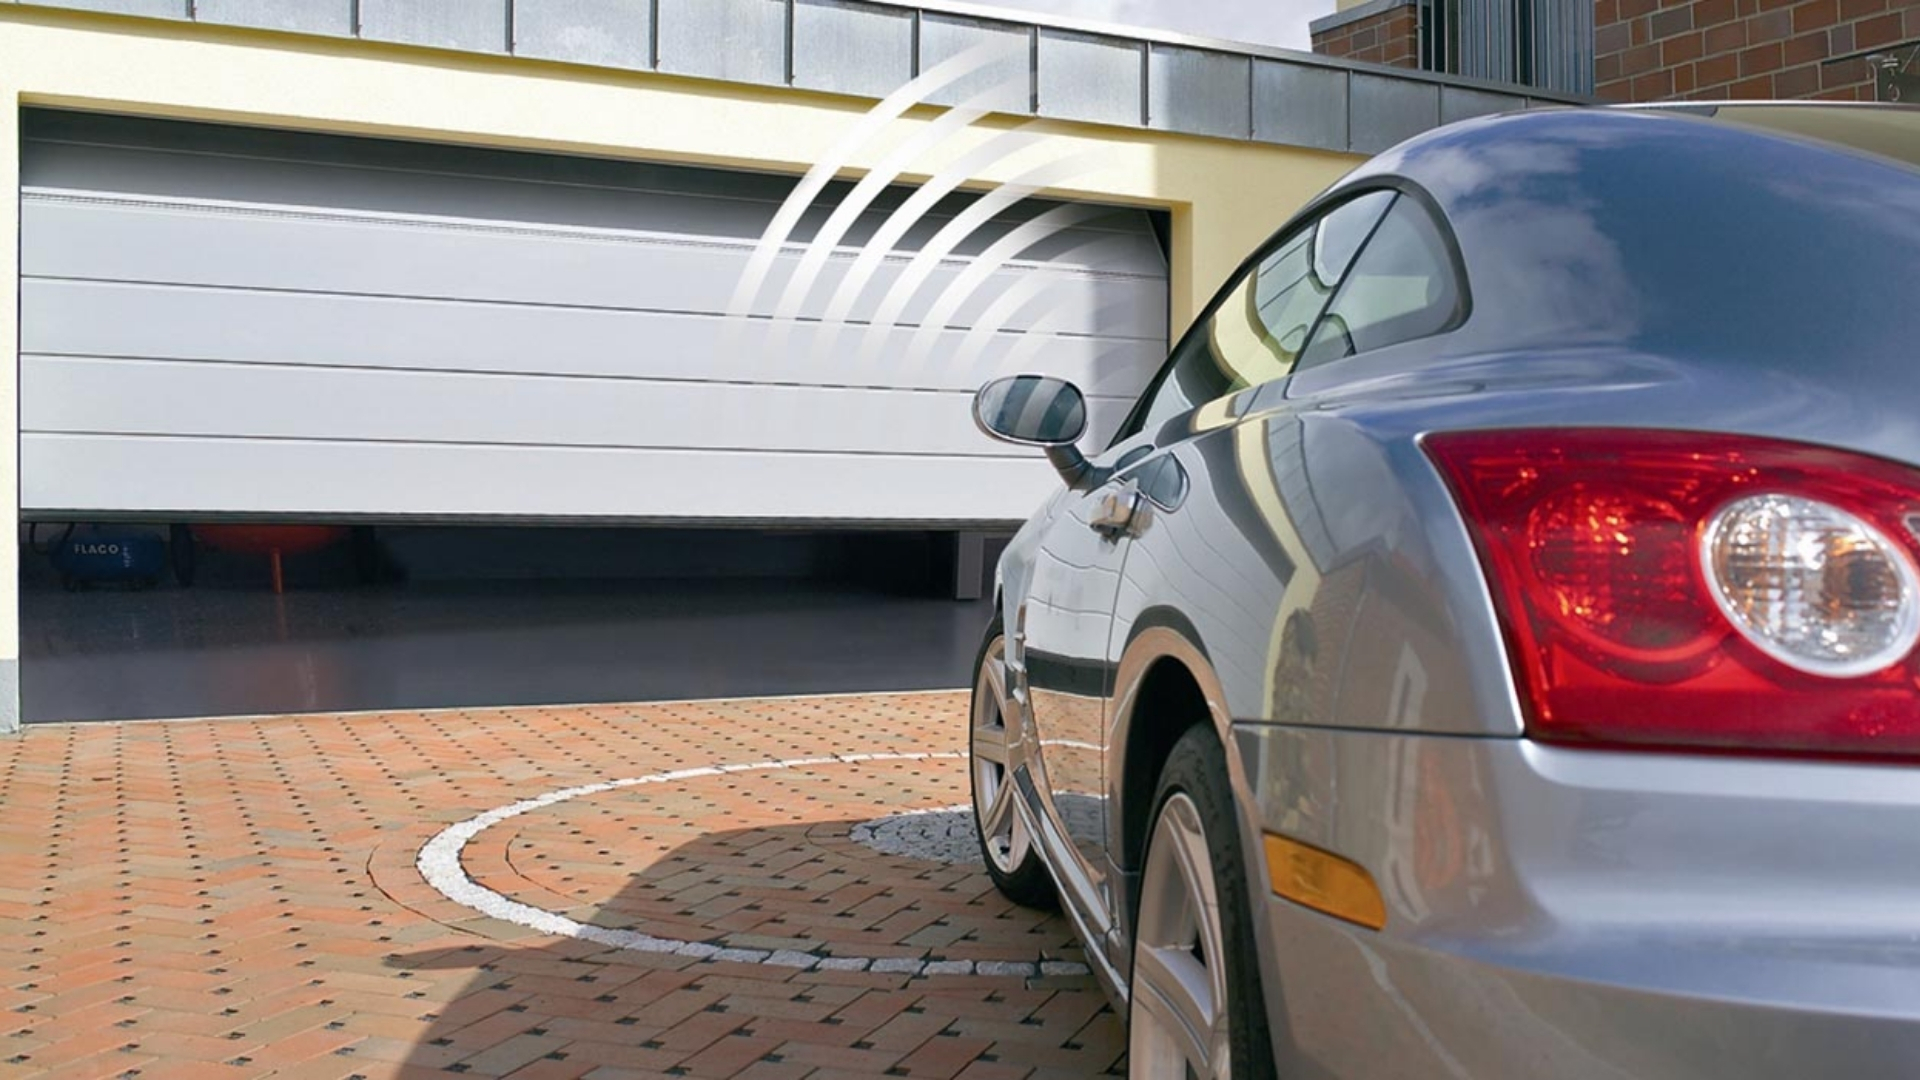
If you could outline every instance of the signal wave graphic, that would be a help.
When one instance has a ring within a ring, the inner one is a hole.
[[[1110,210],[1060,203],[1027,214],[1019,204],[1109,165],[1111,150],[1064,148],[1031,119],[986,133],[975,127],[1011,95],[1024,99],[1029,90],[1026,46],[989,43],[969,49],[929,69],[864,113],[794,187],[760,237],[730,299],[725,349],[747,348],[835,373],[830,379],[794,378],[812,384],[967,387],[1036,358],[1060,334],[1088,333],[1084,283],[1067,274],[1026,272],[1039,268],[1098,267],[1138,246],[1127,237],[1088,229]],[[983,87],[929,120],[915,119],[903,134],[899,123],[909,111],[958,86]],[[851,185],[834,183],[860,158],[874,161]],[[907,176],[925,176],[903,199],[892,191]],[[1087,231],[1094,239],[1065,244],[1074,230]],[[976,178],[997,174],[1004,178],[982,189]],[[963,137],[972,145],[956,155],[948,148]],[[802,362],[793,336],[807,334]]]

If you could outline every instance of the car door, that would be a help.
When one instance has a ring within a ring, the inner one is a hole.
[[[1108,767],[1115,694],[1115,620],[1134,547],[1171,528],[1169,516],[1183,514],[1193,473],[1182,447],[1204,433],[1230,424],[1255,388],[1289,372],[1348,260],[1356,252],[1393,196],[1387,192],[1366,192],[1293,229],[1245,265],[1175,350],[1107,452],[1094,459],[1096,470],[1085,491],[1070,494],[1039,543],[1027,600],[1014,617],[1024,661],[1033,726],[1034,789],[1028,797],[1041,804],[1042,841],[1076,910],[1098,941],[1113,929],[1116,900]]]
[[[1159,512],[1130,548],[1110,634],[1109,661],[1114,673],[1107,744],[1110,881],[1131,891],[1137,883],[1126,823],[1148,821],[1152,783],[1128,797],[1124,755],[1135,733],[1155,723],[1152,707],[1131,695],[1170,637],[1182,638],[1208,670],[1219,707],[1235,718],[1326,716],[1330,699],[1353,703],[1369,716],[1396,715],[1444,700],[1447,684],[1465,683],[1426,650],[1402,648],[1410,636],[1385,604],[1360,600],[1373,581],[1390,579],[1375,559],[1340,555],[1370,541],[1350,539],[1367,516],[1325,512],[1325,495],[1346,508],[1367,500],[1369,474],[1351,467],[1361,458],[1327,448],[1325,423],[1316,423],[1315,393],[1335,390],[1328,373],[1404,347],[1424,356],[1422,342],[1459,324],[1466,310],[1464,285],[1439,219],[1418,195],[1382,190],[1371,201],[1348,203],[1368,225],[1359,247],[1331,255],[1336,236],[1354,224],[1336,211],[1315,228],[1323,250],[1304,262],[1311,296],[1288,305],[1254,304],[1267,315],[1264,326],[1230,333],[1214,329],[1219,364],[1232,369],[1249,363],[1247,341],[1272,336],[1295,347],[1265,354],[1273,365],[1263,386],[1251,370],[1244,379],[1256,387],[1181,409],[1223,388],[1195,376],[1187,400],[1158,407],[1167,419],[1158,437],[1188,488],[1175,511]],[[1272,285],[1254,284],[1255,295],[1289,288],[1285,243],[1262,266]],[[1330,664],[1327,656],[1365,650],[1377,639],[1381,653],[1372,663]],[[1120,925],[1107,941],[1115,966],[1122,964],[1131,928]],[[1246,763],[1272,777],[1300,764],[1281,759]],[[1225,303],[1210,316],[1216,324],[1233,316]],[[1325,469],[1329,455],[1347,468]]]
[[[1106,933],[1105,823],[1102,805],[1102,741],[1111,675],[1105,662],[1112,613],[1135,524],[1130,517],[1137,498],[1136,465],[1154,449],[1148,440],[1134,437],[1092,459],[1098,483],[1069,494],[1036,546],[1025,602],[1011,616],[1021,657],[1032,724],[1027,734],[1032,789],[1022,793],[1037,810],[1042,835],[1038,838],[1076,910],[1093,920],[1095,933]]]

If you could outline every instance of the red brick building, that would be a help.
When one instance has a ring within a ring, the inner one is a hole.
[[[1419,69],[1420,9],[1412,0],[1387,4],[1369,3],[1345,7],[1334,15],[1315,21],[1312,27],[1312,47],[1315,52],[1331,56]]]
[[[1538,85],[1550,85],[1529,75],[1546,55],[1591,75],[1588,84],[1559,87],[1586,91],[1608,101],[1768,99],[1892,100],[1920,78],[1920,0],[1591,0],[1591,27],[1564,24],[1552,36],[1542,32],[1544,16],[1529,16],[1542,0],[1490,6],[1471,0],[1367,0],[1313,22],[1313,49],[1326,55]],[[1510,43],[1490,57],[1480,43],[1488,39]]]

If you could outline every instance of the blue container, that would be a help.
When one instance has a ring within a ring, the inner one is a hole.
[[[148,587],[157,584],[166,569],[166,542],[154,533],[108,526],[78,525],[65,529],[49,551],[49,558],[67,588],[74,589],[86,584],[117,583]]]

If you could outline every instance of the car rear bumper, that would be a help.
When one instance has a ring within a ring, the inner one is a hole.
[[[1390,913],[1384,931],[1370,931],[1258,891],[1263,969],[1283,1075],[1351,1077],[1518,1076],[1671,1078],[1911,1075],[1920,1071],[1920,768],[1556,749],[1513,739],[1408,736],[1248,725],[1236,730],[1249,800],[1262,826],[1352,859],[1372,873]]]

